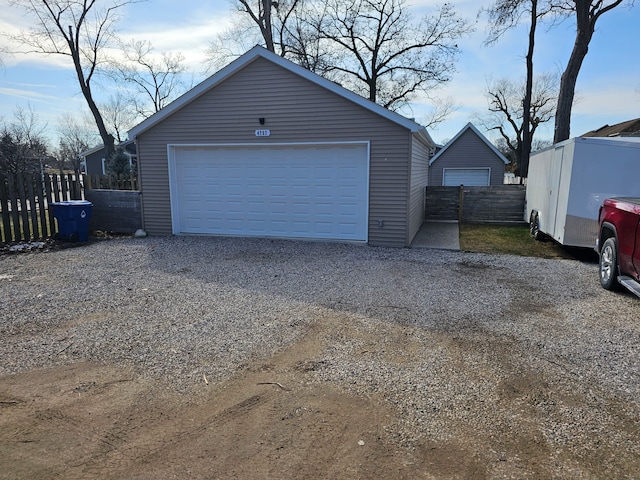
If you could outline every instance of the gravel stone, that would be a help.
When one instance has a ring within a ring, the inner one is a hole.
[[[640,410],[640,328],[637,318],[639,300],[630,294],[605,292],[598,284],[596,263],[422,249],[386,249],[353,244],[197,237],[97,239],[82,247],[39,253],[21,253],[0,255],[1,375],[81,361],[103,362],[132,368],[141,375],[162,380],[178,391],[188,391],[206,375],[210,382],[228,379],[253,361],[266,359],[296,342],[313,323],[330,315],[345,328],[337,328],[319,359],[302,367],[311,382],[329,382],[352,394],[381,398],[402,413],[400,424],[388,428],[406,446],[425,436],[448,441],[468,426],[498,436],[529,427],[523,419],[526,412],[537,412],[542,428],[531,428],[530,441],[570,447],[580,439],[579,457],[597,451],[602,440],[628,446],[620,455],[640,459],[640,447],[627,437],[634,433],[619,423],[621,413],[637,426]],[[559,477],[581,476],[568,470],[558,472]],[[519,407],[506,409],[502,404],[507,400]],[[496,463],[505,454],[496,450]]]

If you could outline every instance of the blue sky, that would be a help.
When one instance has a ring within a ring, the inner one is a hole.
[[[571,136],[575,136],[605,125],[640,117],[640,55],[631,46],[640,45],[640,5],[631,9],[621,6],[601,17],[577,83],[577,101],[573,108]],[[204,51],[215,34],[230,25],[231,2],[226,0],[203,2],[199,0],[150,0],[128,6],[118,27],[120,37],[151,41],[157,50],[181,51],[186,57],[189,69],[198,81],[204,78]],[[485,20],[481,17],[473,34],[459,43],[462,52],[453,81],[431,95],[453,98],[458,107],[445,122],[428,132],[439,143],[453,137],[476,114],[486,112],[487,102],[483,92],[488,78],[520,80],[525,75],[524,58],[526,46],[526,32],[525,27],[508,32],[494,47],[482,45],[486,35]],[[33,108],[48,127],[49,136],[56,139],[56,125],[60,116],[66,113],[76,114],[86,110],[72,67],[64,57],[19,54],[4,58],[4,67],[0,67],[0,118],[11,119],[16,106]],[[534,66],[537,73],[562,71],[573,45],[574,27],[571,21],[566,21],[550,30],[539,30]],[[0,31],[9,32],[28,25],[28,19],[5,0],[0,0]],[[491,3],[474,1],[452,1],[458,12],[474,22],[480,5]],[[425,101],[416,101],[411,112],[402,112],[420,121],[426,118],[429,106]],[[440,3],[432,0],[409,1],[418,16]],[[552,122],[540,130],[540,138],[551,138],[553,126]],[[95,89],[97,96],[109,96],[109,87]],[[492,140],[495,136],[491,133],[483,132]]]

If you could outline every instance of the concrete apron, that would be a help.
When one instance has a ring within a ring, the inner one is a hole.
[[[411,244],[411,248],[431,248],[458,251],[460,250],[459,235],[459,226],[457,221],[425,221]]]

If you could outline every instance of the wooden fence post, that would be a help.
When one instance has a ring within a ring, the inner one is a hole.
[[[464,199],[464,186],[460,184],[459,188],[458,203],[458,223],[462,223],[464,206],[463,207]]]

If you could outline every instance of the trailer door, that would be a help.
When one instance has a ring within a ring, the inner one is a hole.
[[[563,220],[559,222],[558,215],[559,198],[562,193],[560,190],[561,178],[563,169],[564,153],[564,146],[554,149],[554,156],[549,175],[549,179],[548,183],[549,187],[549,208],[547,214],[547,221],[546,223],[549,227],[546,233],[558,241],[558,236],[556,233],[556,228],[562,228],[564,224]]]

